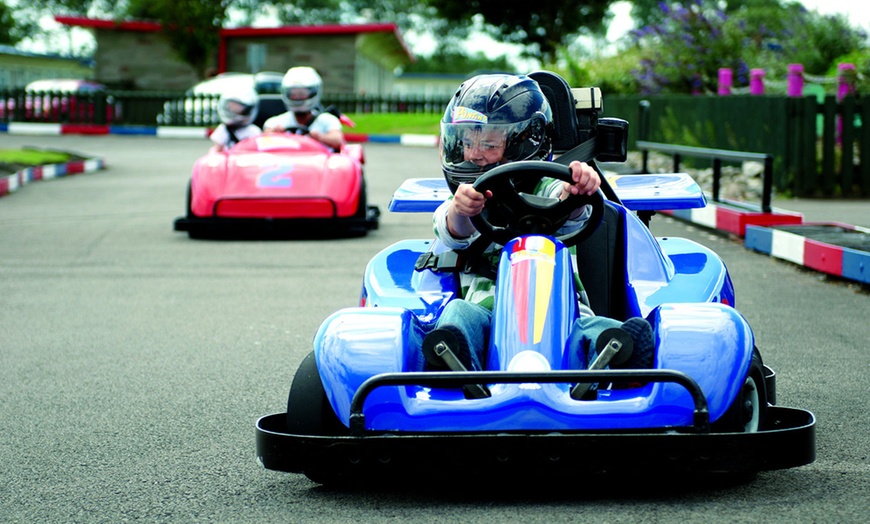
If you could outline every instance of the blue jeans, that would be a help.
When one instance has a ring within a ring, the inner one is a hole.
[[[433,328],[438,328],[448,324],[455,326],[463,333],[470,346],[473,371],[483,370],[484,357],[489,341],[492,318],[492,312],[482,306],[458,298],[446,304]],[[599,336],[605,329],[622,326],[622,322],[608,317],[587,316],[576,319],[572,327],[569,342],[569,348],[578,348],[569,355],[569,365],[571,369],[584,369],[597,357],[596,343]]]

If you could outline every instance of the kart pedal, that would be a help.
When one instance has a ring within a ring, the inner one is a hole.
[[[611,328],[602,332],[598,338],[597,347],[597,357],[588,367],[589,370],[599,370],[604,368],[611,364],[615,365],[624,362],[631,356],[633,349],[633,343],[629,334],[620,328]],[[591,383],[578,383],[571,390],[570,395],[573,400],[583,400],[592,385]]]
[[[462,334],[458,330],[441,328],[432,332],[424,338],[422,349],[427,362],[434,369],[444,368],[456,372],[467,372],[469,368],[459,359],[451,346],[460,352],[464,351],[467,356],[470,350]],[[480,384],[467,384],[462,386],[465,396],[470,399],[487,398],[491,396],[487,386]]]

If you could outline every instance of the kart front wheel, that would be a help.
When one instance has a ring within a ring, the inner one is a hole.
[[[732,404],[721,418],[712,424],[712,429],[716,432],[754,433],[765,427],[768,406],[764,367],[758,350],[754,348],[752,359],[749,370],[740,391]]]
[[[348,428],[343,425],[334,412],[326,396],[316,363],[313,350],[305,358],[300,365],[294,377],[288,397],[287,414],[287,427],[289,433],[300,435],[325,436],[339,436],[349,434]]]

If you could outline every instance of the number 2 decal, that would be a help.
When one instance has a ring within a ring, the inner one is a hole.
[[[292,167],[283,166],[276,169],[262,173],[258,178],[257,183],[258,187],[292,187],[292,176],[291,178]]]

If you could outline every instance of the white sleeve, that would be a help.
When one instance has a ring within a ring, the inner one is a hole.
[[[333,114],[323,112],[325,113],[319,113],[315,119],[311,124],[310,129],[324,134],[337,129],[341,129],[342,127],[341,121]]]
[[[264,122],[264,130],[273,127],[277,127],[282,129],[286,129],[296,125],[295,116],[290,112],[287,112],[271,117]]]
[[[479,237],[480,233],[476,232],[469,237],[462,239],[458,239],[452,236],[447,225],[447,214],[452,197],[444,201],[436,210],[433,214],[433,228],[437,239],[447,248],[451,250],[460,250],[469,247],[473,241]]]
[[[229,140],[229,135],[224,124],[220,124],[215,128],[209,136],[212,142],[218,145],[226,146]]]

